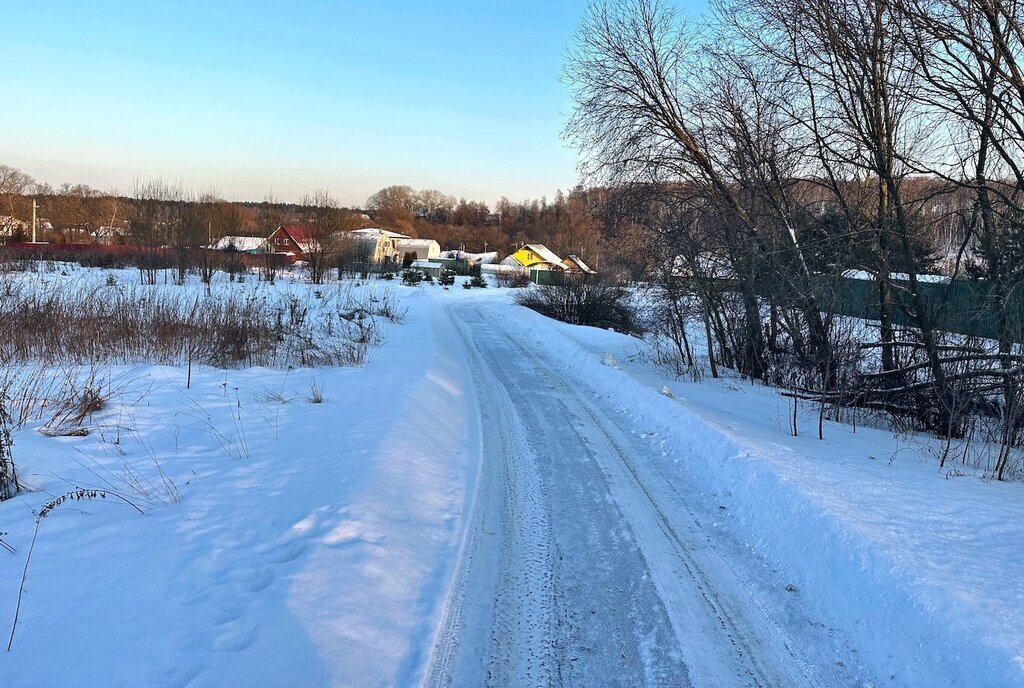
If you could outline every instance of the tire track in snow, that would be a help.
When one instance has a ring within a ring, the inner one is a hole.
[[[503,685],[633,685],[690,686],[669,619],[626,520],[611,499],[606,479],[591,449],[573,433],[574,416],[558,396],[549,396],[543,373],[534,384],[513,384],[531,371],[512,370],[524,360],[505,344],[505,337],[471,312],[453,319],[467,351],[480,405],[484,454],[459,571],[447,602],[442,626],[437,636],[427,683],[434,686]]]
[[[688,653],[688,663],[698,677],[706,671],[708,681],[722,681],[722,671],[733,673],[732,679],[759,688],[795,685],[818,686],[815,668],[791,647],[782,628],[755,605],[743,605],[721,594],[716,583],[734,590],[743,586],[728,577],[727,564],[716,557],[705,557],[700,562],[687,539],[681,536],[678,525],[699,530],[699,522],[689,509],[676,504],[673,514],[677,519],[681,510],[688,518],[683,524],[675,524],[666,514],[653,490],[643,479],[625,446],[628,442],[626,435],[611,418],[583,399],[578,389],[571,386],[562,373],[518,342],[500,322],[477,309],[476,313],[489,328],[503,332],[507,341],[519,355],[532,363],[559,392],[559,399],[570,406],[570,415],[579,420],[578,435],[582,441],[597,437],[612,451],[603,453],[616,463],[605,470],[616,469],[632,493],[629,504],[641,503],[643,509],[632,509],[633,527],[641,526],[636,519],[650,520],[671,546],[677,563],[676,570],[686,574],[681,579],[669,571],[653,571],[660,580],[659,586],[679,636],[693,638],[694,617],[693,596],[697,595],[713,625],[704,624],[700,630],[718,637],[720,648],[731,648],[731,661],[723,666],[722,659]],[[690,589],[687,594],[678,594],[684,582]],[[705,568],[711,568],[716,575],[714,580]],[[709,663],[703,672],[700,667],[702,663]]]
[[[510,408],[510,399],[493,377],[490,384],[478,384],[477,395],[485,436],[472,513],[463,545],[458,573],[448,600],[434,648],[426,684],[433,686],[485,685],[489,686],[552,685],[553,679],[551,632],[553,567],[551,557],[551,528],[534,455],[528,450],[522,431],[503,410]],[[452,323],[461,337],[475,381],[488,380],[490,373],[461,321]],[[473,601],[486,601],[483,607]]]

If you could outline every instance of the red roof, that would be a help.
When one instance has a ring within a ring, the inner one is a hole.
[[[299,225],[287,224],[283,224],[278,228],[285,232],[295,243],[301,246],[305,245],[308,241],[307,228]]]

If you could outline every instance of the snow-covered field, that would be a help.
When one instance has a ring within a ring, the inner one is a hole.
[[[1024,686],[1024,530],[1024,487],[937,469],[933,440],[826,422],[824,440],[816,439],[817,414],[808,406],[799,437],[790,437],[787,401],[772,390],[731,381],[679,381],[649,363],[640,341],[611,332],[563,325],[512,304],[508,289],[453,290],[375,283],[344,288],[394,291],[407,313],[402,324],[382,322],[383,342],[360,368],[194,368],[189,390],[183,366],[120,365],[112,369],[124,390],[86,422],[88,437],[45,438],[35,421],[14,434],[14,458],[29,490],[0,505],[0,531],[15,553],[0,550],[0,628],[8,632],[40,508],[74,487],[105,489],[108,498],[61,504],[42,519],[29,567],[12,652],[0,654],[2,686],[162,686],[661,685]],[[286,279],[222,288],[285,291],[312,303],[317,287]],[[323,389],[323,403],[311,403],[311,384]]]
[[[384,343],[362,368],[277,369],[194,369],[188,391],[184,367],[119,366],[111,372],[127,383],[116,401],[87,421],[89,437],[53,439],[36,432],[37,422],[14,434],[13,450],[21,478],[30,490],[0,505],[0,530],[16,553],[0,552],[0,608],[5,646],[37,511],[52,498],[78,486],[109,490],[107,499],[63,504],[43,519],[28,574],[12,653],[0,653],[3,686],[222,686],[411,685],[422,670],[444,584],[450,575],[471,466],[475,419],[458,384],[463,375],[425,294],[405,293],[401,305],[409,311],[403,324],[384,323]],[[286,291],[312,303],[315,291],[331,290],[285,280],[269,286],[252,280],[224,288]],[[323,403],[310,403],[311,383],[323,390]],[[112,496],[116,492],[141,507],[143,514]],[[139,277],[127,270],[115,276],[126,284]]]

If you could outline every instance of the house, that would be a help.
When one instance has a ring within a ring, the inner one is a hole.
[[[439,258],[458,261],[463,261],[471,265],[476,265],[497,263],[497,252],[471,253],[459,250],[450,250],[441,252]]]
[[[302,260],[303,254],[308,252],[310,247],[310,233],[308,228],[299,225],[289,224],[281,224],[266,240],[271,252],[291,255],[297,260]]]
[[[406,255],[410,256],[413,261],[422,259],[429,260],[440,257],[441,251],[439,243],[431,239],[418,239],[396,232],[378,228],[365,228],[354,231],[350,234],[368,237],[375,237],[380,233],[394,240],[397,259],[404,262]]]
[[[386,236],[396,240],[401,239],[407,239],[411,238],[407,235],[396,232],[375,227],[368,227],[350,231],[350,234],[354,235],[369,236],[375,237],[380,234],[384,234]]]
[[[432,260],[440,257],[441,253],[440,246],[437,241],[430,239],[420,239],[406,238],[396,240],[396,249],[399,259],[404,261],[407,255],[413,260]]]
[[[733,280],[737,278],[730,259],[726,256],[707,252],[699,254],[693,262],[683,256],[676,256],[671,265],[670,270],[673,277],[686,278],[692,278],[697,277],[705,279]],[[694,270],[694,262],[696,266],[696,274]]]
[[[127,236],[128,230],[124,227],[101,226],[89,234],[97,244],[110,245],[122,243]]]
[[[215,250],[224,251],[233,250],[239,252],[254,254],[268,252],[268,242],[266,238],[247,236],[226,236],[207,248]]]
[[[372,263],[382,264],[398,260],[399,254],[396,248],[396,237],[403,235],[378,228],[365,228],[347,232],[349,238],[355,241],[361,254],[360,258]]]
[[[530,270],[540,270],[559,271],[563,270],[562,260],[545,246],[541,244],[526,244],[501,262],[504,266],[519,267]]]
[[[426,275],[437,278],[441,277],[444,266],[442,263],[425,260],[416,260],[411,263],[409,267]]]
[[[0,237],[12,237],[16,234],[30,230],[29,224],[11,216],[0,215]]]
[[[571,273],[596,274],[596,271],[592,269],[579,257],[571,253],[567,258],[563,259],[562,264],[566,272]]]

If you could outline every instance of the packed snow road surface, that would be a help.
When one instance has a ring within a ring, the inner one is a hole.
[[[231,282],[219,275],[214,294],[296,302],[318,313],[351,296],[372,301],[395,289],[405,316],[384,324],[384,345],[360,368],[274,369],[131,365],[104,366],[101,377],[114,393],[105,407],[84,420],[88,436],[53,438],[41,433],[43,414],[15,431],[13,453],[25,491],[0,505],[0,619],[7,637],[19,610],[12,652],[0,652],[2,688],[144,686],[174,688],[410,686],[819,686],[907,688],[1024,687],[1024,585],[1022,579],[1024,484],[988,481],[962,464],[938,469],[939,440],[826,421],[823,434],[788,431],[792,409],[776,390],[731,378],[695,380],[675,377],[652,363],[650,345],[616,333],[560,323],[513,304],[511,290],[395,286],[378,283]],[[137,282],[136,271],[61,267],[7,276],[47,294],[55,282],[72,281],[84,292]],[[75,486],[127,495],[146,515],[115,499],[68,503],[49,514],[33,540],[43,506]],[[197,277],[183,288],[166,282],[151,291],[174,298],[208,298]],[[30,366],[25,380],[62,380],[89,370]],[[818,427],[818,408],[799,409],[800,429]]]
[[[428,673],[429,686],[824,686],[860,684],[834,657],[837,639],[823,627],[799,618],[774,619],[769,580],[755,580],[758,566],[714,539],[701,514],[656,471],[662,449],[624,426],[621,412],[528,344],[520,330],[485,300],[471,300],[450,308],[453,321],[465,349],[481,413],[482,460],[461,558]],[[787,595],[781,585],[774,594]]]

